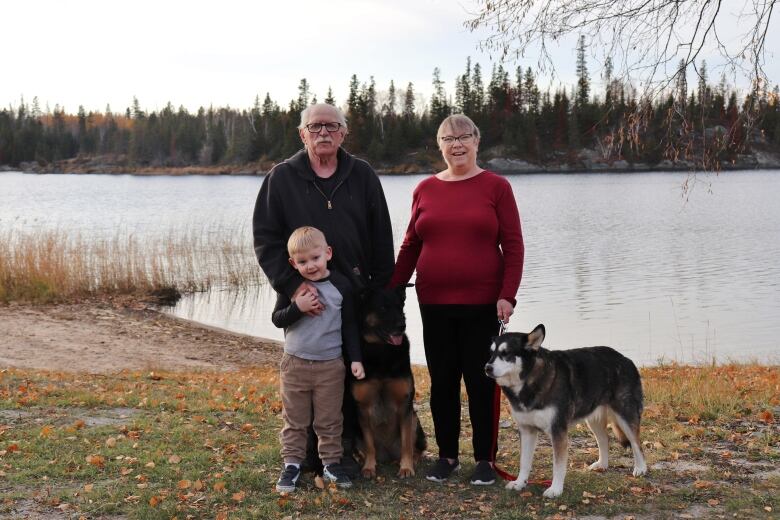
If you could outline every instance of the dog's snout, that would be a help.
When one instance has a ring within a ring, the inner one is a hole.
[[[487,376],[492,377],[493,375],[493,365],[490,363],[489,363],[485,365],[484,369]]]

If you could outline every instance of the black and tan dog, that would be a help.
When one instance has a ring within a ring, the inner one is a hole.
[[[545,432],[551,439],[553,451],[553,473],[552,484],[543,494],[547,497],[555,497],[562,493],[567,466],[568,428],[583,419],[596,437],[600,457],[589,469],[605,470],[608,465],[608,443],[607,424],[611,422],[614,433],[624,447],[631,446],[634,458],[633,476],[645,475],[647,469],[640,442],[640,421],[643,408],[643,393],[639,372],[632,361],[609,347],[594,347],[555,351],[551,351],[541,347],[546,329],[540,324],[530,333],[508,333],[497,337],[491,347],[492,355],[485,368],[486,374],[495,379],[510,402],[512,415],[518,425],[521,436],[520,470],[517,479],[507,484],[508,489],[521,490],[527,483],[539,431]]]
[[[362,475],[366,478],[375,478],[377,461],[399,460],[400,464],[398,476],[404,478],[414,475],[414,466],[426,447],[426,439],[413,406],[415,391],[413,376],[410,363],[410,344],[405,332],[405,317],[403,311],[405,296],[405,286],[394,289],[373,289],[365,295],[363,304],[364,312],[362,327],[362,354],[366,378],[352,382],[352,393],[357,403],[361,434],[357,440],[357,448],[362,460]]]

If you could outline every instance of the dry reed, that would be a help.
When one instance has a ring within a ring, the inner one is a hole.
[[[245,228],[215,228],[173,230],[151,237],[122,231],[109,238],[88,239],[80,234],[71,234],[61,230],[50,230],[27,232],[12,229],[0,231],[0,301],[22,300],[52,301],[70,298],[109,294],[141,294],[172,288],[182,292],[203,291],[215,286],[244,288],[262,283],[263,279],[252,250],[251,236]]]

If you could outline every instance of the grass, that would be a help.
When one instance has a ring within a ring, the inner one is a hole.
[[[101,239],[90,239],[63,231],[38,231],[0,230],[0,302],[21,301],[47,302],[98,295],[202,291],[214,286],[245,287],[262,283],[262,278],[253,253],[249,231],[243,228],[229,229],[203,229],[171,230],[153,237],[142,237],[128,232]]]
[[[780,368],[755,365],[696,367],[666,365],[641,370],[647,397],[642,436],[650,470],[646,477],[632,478],[630,456],[612,444],[610,469],[600,474],[583,469],[596,458],[596,442],[583,427],[571,431],[570,465],[563,496],[552,501],[541,497],[542,487],[533,485],[519,493],[505,490],[500,485],[479,489],[466,484],[471,469],[469,421],[463,422],[462,447],[464,468],[460,476],[442,487],[421,477],[426,461],[419,466],[416,478],[397,480],[394,466],[380,466],[377,481],[358,480],[352,490],[342,491],[328,486],[318,487],[311,474],[303,475],[299,492],[288,495],[275,494],[274,483],[280,468],[277,434],[282,421],[276,368],[255,368],[229,373],[122,372],[105,376],[14,370],[0,371],[0,495],[0,516],[44,515],[48,518],[397,518],[561,518],[599,515],[607,517],[750,518],[778,517],[780,506],[780,431],[775,420],[780,404]],[[500,432],[499,462],[508,471],[518,470],[518,438],[512,427]],[[435,454],[428,400],[429,384],[423,368],[416,371],[419,414]],[[542,435],[531,478],[551,478],[551,453],[549,443]],[[510,420],[505,406],[501,419]]]

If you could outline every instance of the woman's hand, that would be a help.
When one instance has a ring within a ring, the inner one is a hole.
[[[510,318],[514,312],[513,306],[510,302],[505,299],[499,299],[497,302],[497,313],[498,319],[504,322],[504,324],[508,324]]]

